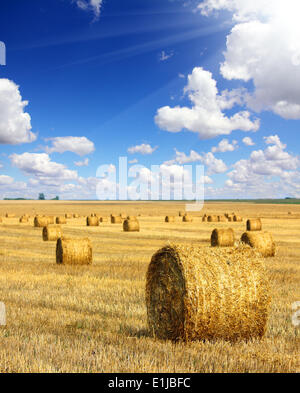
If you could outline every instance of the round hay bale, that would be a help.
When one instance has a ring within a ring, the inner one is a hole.
[[[233,217],[233,221],[236,222],[242,222],[243,220],[243,218],[242,217],[238,215],[234,215]]]
[[[126,219],[123,224],[123,230],[126,232],[139,232],[140,230],[140,228],[138,220],[132,220]]]
[[[55,222],[55,217],[53,216],[48,216],[49,224],[54,224]]]
[[[148,323],[151,331],[158,339],[185,340],[223,339],[232,341],[263,336],[265,332],[270,300],[268,281],[261,256],[253,249],[241,244],[237,247],[223,248],[170,245],[161,249],[154,254],[149,265],[146,278],[146,299]]]
[[[262,230],[262,226],[261,219],[259,218],[257,219],[248,219],[246,225],[246,230],[249,231],[260,231]]]
[[[123,222],[122,218],[120,217],[122,216],[116,216],[112,215],[111,218],[111,223],[114,224],[118,224]]]
[[[171,223],[175,222],[175,217],[173,216],[166,216],[165,219],[166,224],[167,223]]]
[[[206,215],[202,217],[202,222],[207,222],[207,218],[208,219]]]
[[[215,215],[210,215],[207,217],[207,221],[210,222],[218,222],[218,217]]]
[[[56,264],[75,265],[88,265],[92,263],[92,248],[90,240],[88,238],[74,239],[70,239],[60,238],[57,240],[56,251]]]
[[[62,225],[60,224],[67,224],[67,221],[65,217],[61,216],[57,217],[56,218],[56,224]]]
[[[11,213],[6,213],[6,218],[14,218],[15,216],[15,214]]]
[[[227,222],[227,218],[224,216],[218,216],[218,222]]]
[[[75,213],[73,214],[73,218],[79,218],[79,214]]]
[[[72,214],[68,213],[66,213],[65,216],[66,219],[71,219],[72,218]]]
[[[97,217],[93,216],[88,216],[90,217],[87,217],[86,221],[86,225],[89,226],[99,226],[99,219]]]
[[[267,232],[252,232],[249,231],[244,233],[241,237],[241,241],[246,244],[247,244],[256,249],[260,252],[263,257],[271,257],[275,256],[276,250],[276,246],[272,236],[271,233]]]
[[[134,216],[127,216],[127,220],[136,220],[138,219]]]
[[[62,237],[62,230],[60,226],[58,225],[49,225],[45,227],[44,227],[42,232],[42,236],[44,241],[55,241]]]
[[[192,222],[193,220],[194,219],[190,216],[186,214],[185,214],[182,219],[183,222]]]
[[[26,216],[21,216],[19,220],[19,223],[28,223],[28,217]]]
[[[230,247],[234,246],[235,239],[235,235],[233,230],[232,228],[229,228],[225,229],[215,229],[212,231],[211,238],[211,246],[214,247]]]
[[[234,216],[232,215],[228,215],[227,220],[228,218],[228,222],[234,222]]]
[[[106,217],[100,217],[99,220],[101,223],[106,222],[108,222],[108,218]]]
[[[34,227],[44,227],[48,225],[49,223],[49,217],[41,216],[36,216],[34,219]]]
[[[179,215],[178,213],[179,217],[183,217],[185,213],[181,211],[179,211]]]

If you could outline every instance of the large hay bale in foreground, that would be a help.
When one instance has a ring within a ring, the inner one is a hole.
[[[112,215],[111,218],[111,223],[114,224],[118,224],[123,222],[122,217],[120,216],[116,216]]]
[[[99,221],[98,217],[92,216],[94,217],[90,216],[88,217],[87,217],[86,221],[86,225],[89,226],[99,226]]]
[[[247,244],[256,249],[265,257],[271,257],[275,256],[276,248],[275,242],[273,240],[271,233],[267,232],[255,232],[249,231],[244,233],[241,237],[241,241],[246,244]]]
[[[192,222],[193,220],[193,218],[189,215],[185,214],[182,219],[183,222]]]
[[[226,229],[214,229],[211,235],[211,246],[216,247],[229,247],[234,246],[235,239],[235,235],[233,230],[232,228],[228,228]]]
[[[224,216],[218,216],[218,222],[227,222],[227,218]]]
[[[246,230],[249,231],[260,231],[262,230],[262,226],[261,219],[259,218],[257,219],[248,219],[246,225]]]
[[[207,221],[210,222],[218,222],[218,217],[215,215],[210,215],[207,217]]]
[[[43,216],[36,216],[34,219],[34,227],[43,227],[47,226],[50,222],[49,221],[49,217]]]
[[[168,223],[175,222],[175,217],[173,216],[166,216],[165,218],[165,222]]]
[[[140,226],[138,220],[130,220],[126,219],[123,224],[123,230],[126,232],[139,232],[140,230]]]
[[[27,216],[21,216],[19,220],[19,223],[28,223],[28,221],[29,221]]]
[[[67,224],[67,221],[65,217],[61,216],[57,217],[56,218],[56,224],[60,225],[63,224]]]
[[[42,236],[44,241],[55,241],[62,237],[62,230],[60,226],[58,225],[49,225],[45,227],[44,227],[42,232]]]
[[[146,299],[148,322],[151,331],[158,339],[185,340],[223,339],[234,341],[238,339],[247,339],[263,336],[265,332],[270,300],[268,283],[262,259],[256,251],[248,246],[239,245],[238,247],[226,248],[200,247],[169,245],[159,250],[153,256],[147,272],[146,293]]]
[[[92,263],[92,248],[90,240],[88,238],[70,239],[60,238],[57,240],[56,251],[56,264],[77,265],[88,265]]]

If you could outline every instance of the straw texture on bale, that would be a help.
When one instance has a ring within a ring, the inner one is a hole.
[[[166,216],[165,218],[165,222],[169,223],[174,222],[175,222],[175,217],[173,216]]]
[[[242,217],[238,215],[234,215],[233,217],[233,221],[236,222],[242,222],[243,220],[243,218]]]
[[[240,339],[249,339],[253,337],[262,337],[265,332],[270,300],[268,284],[262,259],[256,251],[248,246],[240,245],[238,247],[222,248],[169,245],[155,253],[148,268],[146,280],[146,299],[148,323],[150,330],[157,338],[176,340],[181,339],[185,341],[211,339],[223,339],[233,341]]]
[[[86,225],[89,226],[99,226],[99,220],[98,218],[93,216],[88,216],[90,217],[87,217],[86,221]]]
[[[123,226],[123,230],[126,232],[139,232],[140,230],[140,226],[138,220],[128,220],[128,219],[124,221]]]
[[[234,232],[232,228],[228,228],[226,229],[214,229],[211,235],[211,246],[216,247],[229,247],[233,246],[235,241],[235,237]]]
[[[194,219],[190,216],[186,214],[185,214],[182,219],[183,222],[192,222],[193,220]]]
[[[249,231],[260,231],[262,230],[262,226],[261,219],[248,219],[246,225],[246,230]]]
[[[55,241],[62,237],[62,230],[60,226],[56,225],[49,225],[43,228],[42,236],[44,241]]]
[[[207,217],[207,221],[210,222],[218,222],[218,217],[215,215],[210,215]]]
[[[260,252],[263,257],[271,257],[275,256],[276,250],[276,246],[272,236],[271,233],[267,232],[255,232],[249,231],[247,232],[246,232],[242,235],[241,240],[243,243],[247,244],[256,249]]]
[[[77,265],[88,265],[92,263],[92,248],[90,240],[88,238],[74,239],[59,238],[57,241],[56,250],[56,264]]]
[[[66,224],[67,222],[66,218],[62,216],[58,217],[56,217],[56,224]]]
[[[21,216],[19,220],[19,223],[28,223],[28,217],[26,216]]]
[[[114,224],[122,223],[123,221],[121,216],[116,216],[112,215],[111,218],[111,223]]]
[[[36,216],[34,219],[34,227],[44,227],[48,225],[49,223],[49,217],[41,216]]]
[[[218,222],[227,222],[227,218],[224,216],[218,216]]]

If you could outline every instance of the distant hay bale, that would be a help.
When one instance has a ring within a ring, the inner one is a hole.
[[[227,222],[227,218],[224,216],[218,216],[218,222]]]
[[[292,212],[290,211],[289,210],[288,215],[292,215]]]
[[[180,216],[178,217],[183,217],[185,213],[181,211],[179,211],[178,215]]]
[[[192,222],[193,220],[194,219],[190,216],[186,214],[185,214],[182,219],[183,222]]]
[[[71,219],[72,218],[72,214],[68,213],[66,213],[65,216],[66,219]]]
[[[58,216],[60,217],[56,217],[56,224],[62,225],[60,224],[66,224],[67,222],[66,218],[62,216]]]
[[[125,213],[120,213],[119,216],[120,216],[122,220],[126,219],[126,217],[127,217]]]
[[[207,221],[210,222],[218,222],[218,217],[215,215],[210,215],[207,217]]]
[[[138,220],[132,220],[126,219],[123,224],[123,230],[126,232],[139,232],[140,230],[140,226]]]
[[[211,246],[214,247],[230,247],[234,246],[235,239],[235,235],[233,230],[232,228],[228,228],[226,229],[214,229],[211,235]]]
[[[15,216],[15,214],[11,213],[6,213],[6,218],[14,218]]]
[[[242,235],[241,240],[243,243],[247,244],[256,249],[265,257],[271,257],[275,256],[276,250],[276,246],[272,236],[271,233],[267,232],[248,232],[250,231],[246,232]]]
[[[166,224],[167,223],[171,223],[175,222],[175,217],[173,216],[166,216],[165,219]]]
[[[137,220],[136,216],[127,216],[127,220]]]
[[[28,223],[28,221],[29,221],[27,216],[21,216],[19,220],[19,223]]]
[[[75,265],[88,265],[92,263],[92,248],[90,240],[88,238],[74,239],[70,239],[60,238],[57,240],[56,251],[56,264]]]
[[[257,219],[248,219],[246,225],[246,230],[249,231],[260,231],[262,230],[262,226],[261,219],[259,218]]]
[[[47,216],[49,221],[49,224],[54,224],[55,222],[55,217],[53,216]]]
[[[207,216],[206,215],[202,217],[202,222],[207,222]]]
[[[45,227],[44,227],[42,232],[42,236],[44,241],[55,241],[62,237],[62,230],[60,226],[58,225],[49,225]]]
[[[234,222],[234,216],[232,215],[228,215],[227,220],[228,218],[228,222]]]
[[[122,216],[116,216],[112,215],[111,218],[111,223],[114,224],[118,224],[123,222],[122,218],[120,217]]]
[[[103,223],[104,222],[108,222],[108,218],[106,217],[100,217],[99,220],[99,222]]]
[[[34,227],[44,227],[48,225],[49,223],[49,217],[43,216],[36,216],[34,219]]]
[[[73,218],[79,218],[79,214],[75,213],[73,214]]]
[[[221,339],[233,341],[260,337],[264,335],[268,316],[270,299],[268,281],[261,256],[253,249],[248,246],[243,245],[227,248],[201,247],[170,245],[161,249],[154,254],[149,265],[146,278],[146,299],[148,323],[151,332],[159,339],[184,340],[184,341]]]
[[[89,226],[99,226],[99,219],[97,217],[93,216],[90,216],[86,218],[86,225]]]
[[[233,217],[233,221],[236,222],[242,222],[243,220],[243,218],[242,217],[238,215],[234,215]]]

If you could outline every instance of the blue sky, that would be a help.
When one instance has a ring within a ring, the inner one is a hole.
[[[123,156],[149,168],[143,175],[151,176],[150,165],[162,165],[165,173],[181,174],[181,165],[205,165],[205,198],[300,197],[299,145],[300,93],[297,86],[300,81],[300,31],[296,17],[299,6],[295,0],[252,1],[250,5],[241,0],[212,1],[156,0],[73,0],[2,0],[0,7],[0,40],[6,45],[6,64],[0,66],[0,197],[35,197],[42,191],[50,198],[57,195],[66,199],[96,199],[97,167],[105,164],[118,167],[118,157]]]

